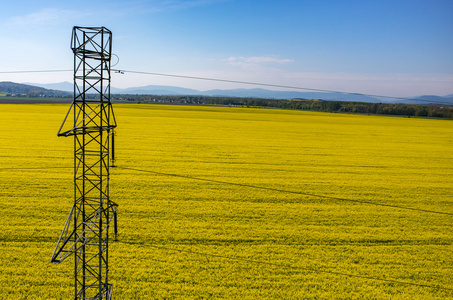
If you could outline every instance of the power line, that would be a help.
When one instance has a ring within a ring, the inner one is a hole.
[[[299,87],[293,86],[262,83],[242,81],[235,80],[221,79],[212,78],[181,75],[160,73],[148,72],[125,70],[113,69],[111,70],[123,74],[128,73],[148,75],[161,76],[180,78],[201,80],[231,83],[235,83],[249,85],[272,87],[291,89],[310,91],[330,93],[336,93],[350,95],[354,95],[374,97],[393,99],[400,100],[414,101],[434,103],[452,105],[452,103],[448,102],[439,101],[435,101],[420,99],[401,97],[380,95],[351,92],[331,90],[310,88],[306,87]]]
[[[124,167],[118,166],[119,169],[123,169],[156,174],[159,175],[168,176],[191,179],[196,180],[216,183],[230,185],[252,188],[285,193],[308,196],[327,199],[332,200],[365,204],[386,207],[415,211],[452,216],[453,216],[453,213],[430,210],[415,208],[401,206],[397,205],[378,203],[362,200],[357,200],[344,198],[325,195],[322,195],[304,192],[287,190],[268,187],[255,186],[255,185],[239,183],[229,182],[212,179],[209,179],[185,175],[176,174],[160,172],[149,170],[145,170],[136,168]]]
[[[31,70],[13,71],[0,71],[0,74],[14,74],[31,73],[46,73],[63,72],[73,72],[73,70],[65,70],[61,69],[59,70],[55,69],[57,70]]]
[[[224,259],[230,260],[243,261],[251,263],[274,266],[282,268],[297,269],[315,273],[322,273],[342,276],[346,276],[356,278],[365,279],[384,282],[415,286],[427,288],[440,289],[451,291],[453,291],[453,288],[444,287],[440,286],[402,281],[391,279],[386,279],[377,277],[362,275],[347,273],[338,271],[334,271],[318,269],[306,267],[294,266],[290,264],[281,263],[277,263],[246,258],[241,257],[229,256],[201,252],[190,250],[173,248],[161,246],[151,245],[147,245],[147,246],[168,251],[181,252]],[[127,242],[122,242],[122,243],[142,245],[141,243]]]

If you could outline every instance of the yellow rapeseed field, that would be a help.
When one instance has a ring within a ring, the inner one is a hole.
[[[453,121],[442,120],[353,115],[264,109],[226,107],[114,104],[118,124],[116,142],[117,168],[112,168],[110,192],[113,201],[119,204],[119,241],[110,243],[111,280],[114,299],[453,299]],[[69,105],[15,105],[1,104],[0,113],[0,299],[70,299],[73,295],[73,262],[70,258],[61,264],[50,264],[50,258],[73,201],[73,139],[55,136]]]

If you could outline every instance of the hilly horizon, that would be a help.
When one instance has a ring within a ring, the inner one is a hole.
[[[71,94],[65,91],[50,89],[44,88],[36,85],[30,84],[15,83],[9,81],[0,82],[0,93],[7,94],[13,94],[26,95],[29,97],[66,97]]]
[[[111,94],[118,94],[154,95],[165,96],[198,96],[221,97],[257,98],[276,99],[295,99],[293,98],[324,100],[327,101],[345,101],[360,102],[383,103],[425,104],[435,103],[453,105],[453,93],[445,96],[431,95],[425,95],[396,99],[381,97],[375,97],[359,94],[351,94],[318,92],[286,91],[269,90],[260,88],[248,89],[243,88],[237,89],[215,89],[204,91],[173,86],[159,85],[147,85],[147,86],[124,88],[119,88],[111,87]],[[73,83],[65,82],[45,84],[33,83],[14,83],[14,84],[27,86],[30,91],[32,87],[46,89],[55,94],[59,92],[69,93],[73,93]],[[0,92],[7,92],[3,89],[1,85],[6,83],[11,84],[11,82],[0,82]]]

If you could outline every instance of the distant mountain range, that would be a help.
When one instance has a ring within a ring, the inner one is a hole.
[[[30,84],[22,84],[11,82],[0,82],[0,94],[16,95],[18,96],[22,95],[26,95],[30,97],[58,97],[67,96],[71,94],[65,91],[57,90],[53,90]]]
[[[172,86],[154,85],[147,85],[149,86],[134,87],[123,89],[111,87],[111,94],[163,95],[186,96],[206,96],[229,97],[256,98],[279,99],[292,99],[296,98],[305,99],[316,99],[330,101],[346,101],[361,102],[384,103],[426,104],[434,103],[441,104],[453,105],[453,94],[443,96],[429,95],[417,96],[409,98],[400,99],[396,99],[380,97],[375,97],[359,94],[347,94],[337,93],[315,92],[291,91],[278,91],[262,89],[258,88],[254,89],[236,89],[222,90],[218,89],[203,91]],[[68,82],[55,83],[51,84],[38,84],[34,83],[20,84],[8,82],[0,82],[0,92],[12,91],[16,88],[15,93],[29,93],[24,91],[28,90],[37,92],[46,90],[51,93],[56,94],[60,93],[65,94],[73,92],[73,84]]]

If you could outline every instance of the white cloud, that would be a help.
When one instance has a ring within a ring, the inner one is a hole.
[[[258,69],[269,68],[269,66],[278,64],[280,65],[289,63],[294,62],[294,60],[288,59],[284,59],[274,56],[255,56],[251,57],[230,57],[226,60],[229,64],[233,66],[238,67],[245,69]]]
[[[284,59],[278,58],[274,56],[263,56],[259,57],[255,56],[256,57],[231,57],[226,60],[230,62],[231,63],[251,63],[255,64],[268,63],[274,63],[283,64],[287,63],[294,62],[294,60],[288,59]]]

